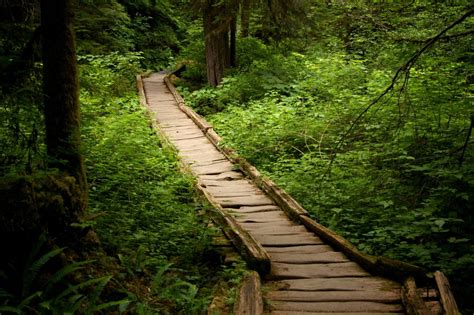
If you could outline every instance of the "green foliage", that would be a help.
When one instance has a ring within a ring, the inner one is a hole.
[[[0,176],[4,176],[8,174],[29,174],[40,167],[45,155],[45,149],[43,143],[44,132],[42,110],[42,99],[40,91],[41,87],[40,83],[41,79],[40,68],[37,64],[33,70],[25,77],[21,85],[14,88],[10,91],[4,90],[0,90],[0,147],[2,147],[0,154]]]
[[[21,284],[19,292],[9,293],[0,287],[0,312],[23,314],[71,314],[79,312],[85,314],[92,314],[100,310],[109,309],[116,306],[125,306],[130,302],[125,299],[105,303],[101,303],[100,297],[105,287],[110,280],[110,276],[88,279],[77,283],[72,281],[69,276],[82,269],[93,261],[83,261],[70,263],[56,270],[54,266],[58,264],[57,257],[64,252],[64,248],[59,248],[44,252],[45,237],[43,235],[31,251],[23,270],[17,270],[21,267],[15,266],[9,271],[10,276],[21,272]]]
[[[105,54],[116,51],[125,52],[131,50],[134,46],[133,39],[134,33],[131,28],[132,28],[131,20],[123,6],[116,1],[112,0],[91,1],[87,0],[82,0],[77,3],[75,30],[78,40],[78,52],[81,54]]]
[[[213,283],[220,277],[218,269],[211,265],[219,262],[210,261],[207,254],[212,251],[210,241],[214,231],[206,227],[208,219],[198,214],[206,208],[196,196],[193,186],[193,179],[180,173],[174,152],[162,146],[147,120],[145,110],[140,106],[135,92],[124,78],[134,78],[133,64],[140,58],[134,54],[126,56],[114,54],[110,56],[90,56],[82,57],[81,81],[86,88],[81,91],[81,99],[83,119],[82,130],[85,160],[89,184],[89,207],[91,214],[100,215],[94,225],[104,247],[110,255],[117,256],[123,271],[118,274],[119,280],[128,282],[150,281],[151,291],[145,294],[129,287],[122,288],[131,301],[128,310],[135,313],[175,313],[192,314],[201,313],[209,303]],[[116,82],[124,84],[122,88],[115,90],[111,88]]]
[[[213,123],[226,142],[287,190],[320,222],[336,230],[368,253],[393,257],[418,264],[432,270],[441,269],[449,274],[459,297],[473,289],[466,284],[473,273],[472,216],[474,153],[472,138],[466,140],[471,123],[472,107],[472,83],[467,46],[472,45],[472,38],[464,35],[451,40],[442,40],[420,58],[405,82],[396,82],[393,91],[385,96],[356,122],[358,115],[389,85],[395,69],[418,49],[418,42],[410,39],[430,37],[463,13],[463,3],[446,11],[436,8],[431,14],[415,8],[397,16],[388,13],[400,9],[396,4],[376,7],[362,6],[332,8],[348,14],[355,21],[349,21],[350,38],[344,38],[343,34],[326,38],[324,42],[314,44],[302,54],[289,51],[280,52],[253,39],[240,44],[255,47],[241,52],[243,62],[240,69],[229,74],[215,90],[207,87],[191,93],[185,89],[186,100]],[[471,18],[449,34],[457,34],[473,28]],[[374,12],[382,12],[389,17],[384,27]],[[374,23],[371,34],[363,29]],[[344,40],[350,41],[351,48],[345,47]],[[410,24],[414,16],[421,20]],[[470,303],[465,299],[460,299],[461,303]]]

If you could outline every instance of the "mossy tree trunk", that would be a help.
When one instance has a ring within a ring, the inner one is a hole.
[[[78,198],[77,208],[68,210],[74,212],[67,214],[73,218],[79,218],[87,205],[87,187],[83,161],[80,149],[80,122],[77,67],[74,32],[73,27],[74,5],[73,0],[41,0],[42,49],[43,59],[43,77],[44,111],[46,130],[46,144],[51,166],[57,168],[66,176],[73,176],[76,181],[76,191],[72,193]]]

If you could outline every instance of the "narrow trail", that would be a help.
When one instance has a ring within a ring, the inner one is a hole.
[[[177,101],[164,82],[165,74],[153,74],[147,78],[143,78],[144,92],[149,110],[154,113],[159,128],[177,150],[181,160],[197,177],[200,188],[247,232],[260,244],[271,259],[270,271],[263,278],[263,290],[267,303],[266,312],[276,315],[291,314],[357,313],[384,314],[403,314],[407,312],[406,303],[402,303],[402,283],[373,275],[343,253],[336,250],[301,224],[293,222],[275,201],[239,170],[209,139],[190,117],[180,109]],[[427,303],[434,315],[441,311],[441,304],[438,301]]]

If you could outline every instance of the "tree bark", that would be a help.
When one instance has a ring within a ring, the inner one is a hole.
[[[222,8],[216,5],[219,2],[216,0],[208,0],[205,5],[203,18],[205,39],[205,49],[207,69],[207,75],[208,81],[211,86],[216,86],[221,82],[226,64],[228,64],[228,27],[223,26],[219,18],[219,14]]]
[[[237,20],[234,16],[231,21],[230,28],[230,37],[229,56],[229,61],[230,67],[235,67],[236,65],[236,40],[237,24]]]
[[[242,0],[241,15],[241,37],[245,37],[244,38],[249,36],[249,32],[250,12],[251,0]]]
[[[82,206],[74,211],[84,211],[87,201],[87,187],[83,161],[80,151],[80,121],[78,87],[76,52],[73,25],[73,0],[41,0],[42,47],[43,61],[43,77],[44,111],[46,131],[46,144],[51,166],[57,168],[67,176],[73,176],[77,183],[77,195],[81,202]]]

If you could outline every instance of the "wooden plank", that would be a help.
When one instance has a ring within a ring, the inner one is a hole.
[[[204,181],[202,182],[205,182],[205,180],[210,180],[214,181],[218,180],[223,181],[229,181],[236,180],[244,178],[243,177],[242,173],[234,171],[230,172],[227,172],[216,175],[204,175],[200,176],[200,179]]]
[[[252,272],[244,278],[243,283],[239,291],[239,296],[236,303],[234,305],[234,315],[259,315],[263,314],[264,309],[263,304],[263,299],[261,291],[260,277],[257,272]]]
[[[189,164],[191,168],[196,174],[201,175],[207,175],[218,174],[231,171],[233,170],[233,165],[226,161],[227,162],[217,162],[213,164],[209,165],[202,166],[196,163]]]
[[[251,196],[241,197],[234,197],[216,198],[219,203],[220,203],[222,207],[231,207],[248,206],[269,205],[273,204],[273,201],[266,196],[264,195],[253,195],[255,196],[249,195]]]
[[[271,304],[271,308],[281,311],[299,311],[322,312],[345,312],[349,313],[366,312],[372,313],[373,312],[389,313],[398,312],[403,312],[403,307],[398,304],[388,304],[373,302],[336,302],[338,303],[330,302],[291,302],[275,301]]]
[[[235,192],[245,192],[258,193],[263,194],[263,192],[256,187],[246,182],[242,182],[236,185],[220,186],[210,186],[206,188],[208,191],[214,194],[230,193]],[[229,160],[224,160],[227,161]]]
[[[314,253],[314,254],[331,251],[334,251],[334,249],[327,245],[305,245],[303,246],[299,246],[277,247],[265,247],[266,251],[269,253],[290,253],[294,254],[309,253]]]
[[[171,137],[175,137],[185,135],[198,135],[202,136],[204,134],[197,128],[193,129],[175,130],[166,129],[166,133]]]
[[[207,162],[219,160],[222,160],[223,156],[219,153],[216,151],[211,151],[204,154],[199,151],[190,151],[186,152],[178,152],[179,156],[183,158],[186,162],[190,161],[201,162]]]
[[[317,253],[318,254],[310,253],[299,253],[297,256],[293,253],[269,253],[271,259],[275,262],[289,263],[298,264],[321,263],[329,263],[348,262],[349,260],[345,255],[340,252],[329,251],[331,252]]]
[[[239,180],[227,181],[216,180],[208,179],[202,179],[200,184],[204,186],[202,187],[223,187],[227,188],[234,187],[248,187],[249,183],[250,183],[247,179],[243,178]]]
[[[205,166],[220,165],[220,164],[224,165],[229,165],[233,167],[233,163],[232,165],[227,159],[214,159],[204,160],[204,157],[203,160],[193,160],[189,162],[189,164],[193,164],[195,166],[199,166],[203,167]]]
[[[289,235],[307,232],[307,230],[302,226],[295,225],[293,226],[286,226],[270,225],[272,226],[268,226],[257,229],[247,229],[251,232],[256,234],[275,235]],[[242,213],[239,211],[235,211],[234,209],[230,208],[229,209],[234,215],[237,214]]]
[[[242,222],[263,222],[284,221],[288,221],[288,219],[282,211],[278,210],[277,211],[273,211],[254,213],[236,213],[235,217],[237,221]],[[221,200],[218,197],[217,200]]]
[[[440,298],[443,309],[446,315],[456,315],[460,313],[453,295],[451,289],[449,282],[446,276],[440,271],[436,271],[434,274],[436,283],[440,294]]]
[[[321,291],[317,292],[311,291],[271,291],[265,297],[272,301],[284,301],[307,302],[333,302],[356,301],[367,301],[385,303],[401,303],[400,290],[384,291],[379,291],[373,290],[371,291]]]
[[[238,208],[232,208],[232,210],[241,213],[250,213],[263,212],[270,211],[279,210],[279,207],[275,205],[266,205],[262,206],[242,206]]]
[[[317,245],[324,244],[321,239],[317,237],[310,233],[301,233],[290,235],[276,235],[256,234],[256,232],[250,232],[263,246],[270,247],[270,246],[277,247],[295,246],[310,245]]]
[[[160,127],[166,134],[170,133],[185,132],[201,132],[199,128],[198,127],[194,125],[178,126],[170,126],[160,125]]]
[[[174,143],[184,146],[200,146],[204,144],[209,144],[209,142],[207,138],[203,135],[201,137],[193,139],[178,139],[171,141]]]
[[[292,279],[269,282],[266,286],[275,290],[309,291],[389,291],[395,290],[400,291],[400,284],[383,278],[377,277],[343,277],[339,278],[327,278],[305,279]]]
[[[242,222],[240,223],[243,227],[252,232],[257,232],[258,234],[258,229],[262,228],[266,228],[272,226],[287,226],[285,227],[292,226],[297,226],[294,222],[287,220],[286,221],[268,222],[267,223],[263,222]]]
[[[157,120],[159,124],[162,128],[170,128],[175,129],[180,127],[185,128],[196,128],[195,124],[193,124],[193,122],[188,119],[183,119],[171,121],[167,121],[165,122],[158,119]]]
[[[185,154],[190,152],[194,152],[207,151],[212,152],[216,149],[210,144],[203,144],[195,146],[183,146],[178,144],[174,144],[176,148],[178,148],[181,152]]]
[[[430,313],[427,307],[418,291],[415,281],[413,277],[408,277],[405,281],[401,291],[402,301],[406,309],[408,314],[413,315],[429,315]]]
[[[212,195],[217,198],[225,199],[226,198],[243,197],[251,195],[254,196],[264,196],[263,192],[256,190],[258,191],[245,191],[225,192],[212,192]],[[236,208],[225,208],[237,214],[254,213],[256,212],[254,211],[250,211],[246,212],[242,211],[236,211]],[[273,210],[280,210],[277,208],[273,208]],[[256,211],[259,212],[266,212],[264,211]]]
[[[364,270],[360,266],[353,262],[326,264],[306,264],[300,265],[280,263],[273,263],[272,261],[271,272],[272,278],[277,279],[316,278],[325,278],[348,277],[367,277],[371,275]]]

